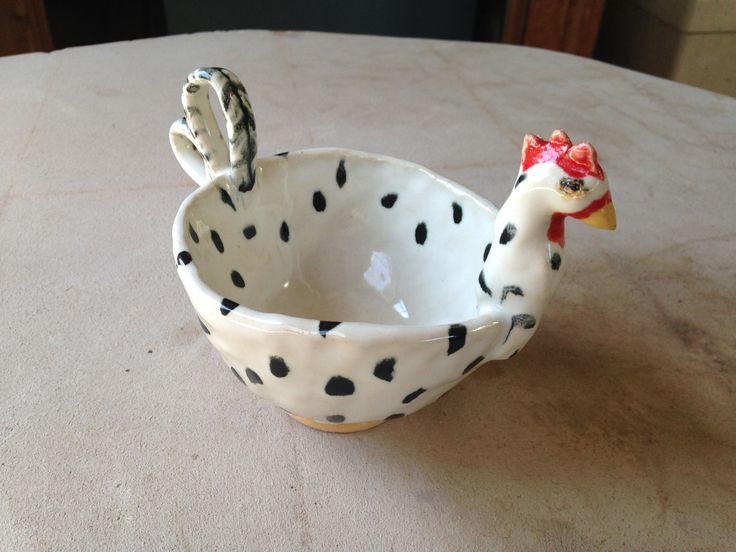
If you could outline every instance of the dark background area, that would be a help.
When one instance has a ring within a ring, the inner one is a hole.
[[[205,31],[241,29],[300,30],[472,41],[496,42],[537,47],[588,57],[736,96],[736,67],[721,50],[732,51],[736,33],[736,0],[717,4],[700,0],[654,3],[648,0],[207,0],[131,0],[124,2],[104,2],[88,0],[0,0],[0,56],[117,41]]]
[[[471,41],[500,42],[540,47],[586,56],[593,54],[606,0],[250,0],[210,0],[205,3],[198,0],[132,0],[125,2],[102,2],[90,0],[0,0],[0,55],[49,50],[76,46],[194,32],[241,29],[300,30]]]
[[[55,49],[108,42],[163,36],[168,34],[163,2],[159,0],[139,0],[103,2],[72,0],[44,0],[49,28]]]
[[[195,32],[240,29],[301,30],[472,41],[502,42],[540,47],[587,56],[592,55],[606,0],[229,0],[131,0],[124,2],[103,2],[91,0],[0,0],[0,56],[117,41]]]
[[[95,2],[75,0],[46,0],[45,5],[54,46],[58,48],[120,40],[216,30],[249,29],[302,30],[464,40],[499,40],[505,2],[497,0],[319,0],[305,1],[283,0],[214,0],[204,3],[197,0],[133,0],[125,2]]]

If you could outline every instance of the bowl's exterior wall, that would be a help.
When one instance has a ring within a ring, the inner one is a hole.
[[[343,322],[335,326],[314,320],[255,310],[234,304],[205,283],[188,248],[188,210],[199,196],[212,191],[212,181],[183,201],[172,230],[173,252],[178,264],[178,274],[213,346],[253,392],[293,414],[319,422],[351,424],[381,420],[412,413],[436,400],[484,362],[498,357],[493,353],[509,333],[510,317],[483,295],[478,301],[476,314],[470,320],[459,320],[441,325],[389,325]],[[420,166],[386,157],[347,150],[324,149],[295,152],[293,156],[359,159],[393,165],[410,174],[419,173],[445,190],[476,203],[488,216],[488,227],[493,224],[497,210],[484,199]],[[477,278],[473,275],[466,285],[478,286]],[[479,261],[482,253],[481,247],[476,253]],[[249,193],[257,194],[258,188]]]
[[[434,337],[404,328],[364,324],[342,323],[321,335],[318,321],[303,321],[314,326],[312,330],[250,319],[235,310],[223,315],[218,304],[182,277],[185,287],[212,344],[252,391],[287,411],[313,420],[340,423],[359,423],[409,414],[433,402],[482,364],[492,345],[503,336],[504,324],[491,320],[474,319],[475,326],[454,325],[436,328]],[[189,267],[179,266],[180,275]]]

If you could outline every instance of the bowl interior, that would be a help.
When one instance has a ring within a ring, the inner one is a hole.
[[[258,161],[256,187],[246,194],[228,190],[224,180],[201,190],[184,211],[182,232],[201,280],[221,295],[259,312],[273,312],[310,319],[410,325],[447,324],[471,318],[478,314],[475,288],[495,218],[495,209],[472,194],[414,164],[343,150],[308,150]]]

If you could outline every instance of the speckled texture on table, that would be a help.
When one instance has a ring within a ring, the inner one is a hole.
[[[301,33],[227,32],[129,42],[0,59],[0,352],[0,549],[5,550],[638,550],[736,550],[736,199],[736,100],[576,57],[510,46]],[[574,140],[594,142],[611,181],[620,229],[611,234],[568,222],[569,270],[535,339],[513,360],[485,366],[441,401],[415,415],[357,435],[329,435],[309,430],[247,392],[206,341],[174,271],[169,228],[180,201],[194,188],[168,150],[167,127],[180,114],[179,89],[189,70],[202,65],[227,65],[245,80],[257,115],[261,155],[310,146],[342,146],[387,154],[421,163],[501,204],[516,177],[523,133],[566,128]]]

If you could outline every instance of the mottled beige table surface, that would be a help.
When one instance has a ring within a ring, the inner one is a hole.
[[[498,45],[300,33],[227,32],[120,43],[0,59],[0,550],[736,550],[736,100],[583,59],[544,51]],[[188,71],[202,65],[228,66],[244,79],[257,115],[261,155],[310,146],[341,146],[387,154],[422,164],[501,204],[517,173],[522,136],[565,127],[574,140],[595,143],[610,180],[619,217],[619,231],[608,233],[568,222],[569,270],[534,340],[513,360],[485,366],[443,399],[415,415],[357,435],[323,434],[297,424],[276,408],[252,396],[210,347],[178,280],[170,247],[170,226],[180,202],[195,188],[170,154],[167,126],[180,115],[179,90]]]

